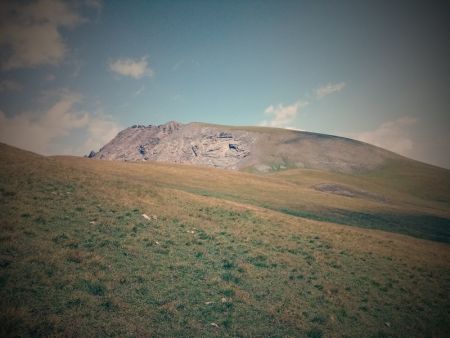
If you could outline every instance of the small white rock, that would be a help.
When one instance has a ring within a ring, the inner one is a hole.
[[[144,214],[141,215],[147,220],[150,220],[150,217],[148,215]]]
[[[219,328],[219,325],[213,322],[209,324],[214,327]]]

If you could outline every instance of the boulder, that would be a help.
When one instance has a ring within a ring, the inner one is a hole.
[[[233,137],[231,133],[224,132],[220,132],[218,136],[218,138],[231,138]]]
[[[138,150],[138,151],[141,155],[145,155],[146,154],[146,150],[144,146],[145,145],[139,145]]]

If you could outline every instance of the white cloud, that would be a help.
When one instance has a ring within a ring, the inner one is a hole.
[[[47,155],[60,153],[64,150],[67,153],[80,155],[87,152],[92,149],[96,149],[110,140],[120,129],[118,125],[109,118],[103,115],[97,115],[75,109],[76,104],[81,101],[81,97],[76,93],[65,92],[60,97],[56,103],[47,111],[38,114],[22,113],[8,118],[4,112],[0,111],[0,141],[24,149]],[[76,131],[80,131],[87,135],[87,137],[80,137],[70,149],[64,148],[62,140],[71,136]]]
[[[301,109],[307,106],[309,102],[303,101],[298,101],[290,105],[284,106],[282,103],[277,106],[270,105],[270,106],[266,108],[265,113],[266,115],[270,116],[270,120],[265,120],[260,123],[261,126],[288,128],[293,129],[291,125],[293,123]]]
[[[370,131],[366,131],[348,136],[350,136],[358,140],[384,148],[405,156],[413,156],[414,154],[413,130],[416,125],[418,120],[415,118],[407,116],[403,116],[395,120],[386,122],[382,124],[374,130]]]
[[[99,11],[101,10],[103,5],[101,0],[85,0],[85,2],[86,6],[91,7]]]
[[[13,80],[9,80],[8,79],[0,81],[0,92],[7,91],[19,91],[23,89],[23,86],[19,83]]]
[[[91,118],[87,129],[88,133],[88,137],[87,138],[77,153],[82,154],[86,154],[93,150],[98,151],[100,147],[104,145],[115,137],[121,129],[116,122],[107,117],[102,116],[100,117]]]
[[[120,75],[127,76],[137,79],[148,76],[150,78],[153,74],[153,70],[149,66],[147,61],[148,57],[143,57],[139,59],[124,58],[109,62],[109,69],[114,72]]]
[[[68,48],[60,32],[60,28],[72,28],[84,21],[75,10],[65,2],[60,0],[39,0],[37,1],[21,3],[10,3],[2,4],[0,10],[1,14],[0,19],[1,25],[0,46],[6,46],[6,51],[5,56],[2,61],[2,69],[5,70],[28,67],[34,67],[47,64],[54,65],[61,63],[68,52]]]
[[[341,91],[345,86],[345,82],[336,83],[334,84],[330,82],[328,84],[321,86],[315,90],[315,95],[317,99],[320,99],[324,97],[333,93]]]
[[[258,125],[265,126],[274,127],[278,127],[295,130],[302,130],[291,124],[296,120],[296,119],[301,109],[305,108],[310,102],[307,101],[300,100],[292,104],[285,106],[282,104],[278,104],[278,106],[271,105],[265,109],[265,114],[270,116],[270,120],[264,120]],[[335,92],[341,91],[345,87],[346,83],[342,82],[334,84],[331,82],[327,84],[318,88],[314,91],[315,95],[314,95],[317,100],[322,98]]]

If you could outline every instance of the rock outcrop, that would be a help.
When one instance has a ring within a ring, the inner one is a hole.
[[[99,159],[133,161],[158,161],[204,165],[234,169],[238,169],[238,163],[250,155],[250,149],[256,137],[245,131],[238,131],[234,133],[221,131],[215,127],[203,126],[196,124],[183,125],[172,121],[158,126],[150,126],[135,125],[122,131],[109,143],[102,148],[94,157]]]
[[[92,158],[110,160],[133,161],[157,161],[201,165],[231,169],[245,169],[259,171],[270,171],[291,168],[302,168],[344,172],[351,172],[375,169],[383,164],[387,159],[400,157],[390,152],[358,141],[345,138],[328,135],[273,128],[253,127],[236,127],[213,125],[198,123],[182,124],[172,121],[162,125],[135,125],[122,131],[111,141],[94,154]]]

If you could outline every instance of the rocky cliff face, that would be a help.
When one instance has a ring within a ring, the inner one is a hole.
[[[260,171],[268,171],[289,168],[305,168],[344,172],[353,172],[374,169],[383,164],[387,159],[400,157],[390,152],[361,142],[335,136],[271,128],[247,127],[230,127],[198,123],[182,124],[172,121],[162,125],[154,126],[135,125],[122,131],[110,142],[100,149],[98,153],[93,153],[89,156],[98,159],[130,161],[157,161],[201,165],[231,169],[248,169]]]
[[[250,150],[256,138],[251,132],[239,131],[232,132],[194,123],[185,125],[173,121],[163,125],[155,126],[136,125],[122,131],[109,143],[102,148],[94,157],[99,159],[133,161],[158,161],[204,165],[234,169],[238,169],[241,162],[250,155]]]

